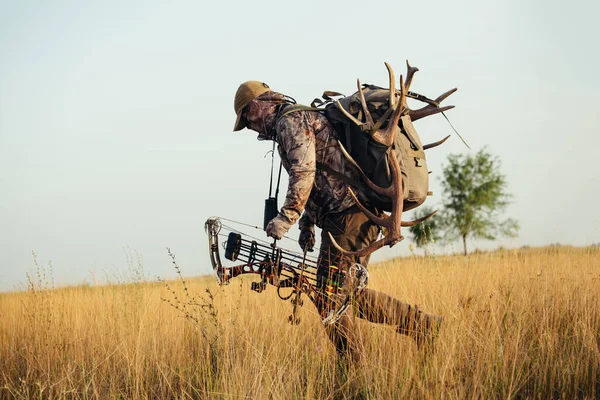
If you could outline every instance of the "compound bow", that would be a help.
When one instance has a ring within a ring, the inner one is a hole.
[[[346,272],[336,266],[330,265],[326,274],[319,273],[319,259],[284,249],[253,238],[244,238],[240,232],[222,224],[220,217],[210,217],[205,224],[205,230],[209,237],[209,252],[216,280],[219,285],[228,285],[231,279],[243,274],[256,274],[261,276],[260,282],[252,282],[251,289],[261,294],[269,283],[276,287],[278,296],[283,300],[291,300],[294,307],[290,322],[299,323],[296,313],[297,307],[302,305],[300,294],[305,293],[316,306],[318,303],[323,324],[334,324],[344,313],[348,307],[352,297],[366,286],[368,275],[366,268],[356,262]],[[221,244],[224,250],[225,259],[237,265],[225,266],[220,257],[219,236],[227,238]],[[281,289],[290,288],[295,289],[289,294],[283,294]],[[225,229],[230,230],[228,234],[220,232]]]

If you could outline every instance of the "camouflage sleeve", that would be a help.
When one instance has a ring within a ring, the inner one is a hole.
[[[281,152],[286,159],[284,163],[288,171],[289,177],[288,188],[285,201],[279,215],[287,220],[290,224],[294,224],[299,218],[305,207],[314,183],[316,166],[315,134],[303,112],[296,112],[279,119],[277,126],[277,137]]]

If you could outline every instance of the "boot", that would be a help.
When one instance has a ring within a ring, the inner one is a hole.
[[[432,346],[441,326],[443,320],[442,316],[426,314],[414,307],[414,311],[407,315],[397,328],[397,333],[404,334],[414,339],[419,349]]]

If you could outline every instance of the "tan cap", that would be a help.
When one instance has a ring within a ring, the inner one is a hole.
[[[271,91],[271,90],[267,84],[259,81],[247,81],[240,85],[235,95],[234,102],[234,109],[237,115],[237,117],[233,131],[239,131],[245,127],[245,121],[241,119],[242,110],[253,100],[264,93]]]

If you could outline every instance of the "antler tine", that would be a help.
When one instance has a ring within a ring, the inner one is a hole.
[[[370,211],[365,207],[362,204],[358,199],[356,195],[353,190],[349,188],[349,192],[356,204],[367,216],[371,221],[377,225],[381,226],[385,226],[388,221],[390,216],[381,217],[377,216]],[[401,221],[400,226],[403,227],[411,227],[419,224],[429,219],[439,211],[435,210],[427,215],[418,219],[410,221]]]
[[[446,111],[455,107],[451,106],[440,107],[440,103],[459,89],[454,88],[444,93],[439,96],[433,101],[427,105],[419,109],[410,111],[410,117],[413,122],[419,119],[432,115]]]
[[[400,103],[399,101],[400,106],[403,110],[401,111],[408,109],[407,102],[407,97],[408,89],[404,81],[403,82],[403,77],[401,74],[400,79],[401,92]]]
[[[346,250],[341,247],[336,241],[333,237],[329,231],[328,234],[331,242],[335,248],[344,254],[350,256],[359,257],[370,254],[386,245],[391,244],[386,242],[387,237],[383,239],[376,241],[372,243],[368,246],[360,250],[352,252]]]
[[[410,115],[411,121],[415,122],[416,121],[425,117],[443,112],[454,108],[456,106],[447,106],[439,108],[432,106],[426,106],[420,109],[415,110],[411,110]]]
[[[362,88],[361,84],[360,79],[357,79],[357,84],[361,105],[365,115],[365,121],[363,130],[370,130],[373,126],[374,125],[372,117],[368,109],[365,98]]]
[[[437,213],[438,211],[437,209],[429,214],[421,218],[411,221],[402,221],[401,224],[402,227],[409,227],[417,225],[427,220]]]
[[[435,99],[436,102],[440,103],[452,94],[456,92],[458,89],[459,88],[455,88],[451,89],[439,96]]]
[[[390,84],[389,93],[389,107],[392,108],[395,106],[395,95],[396,97],[395,88],[395,75],[393,70],[391,66],[386,62],[384,62],[385,65],[388,71],[389,77],[389,86]]]
[[[431,143],[423,146],[423,150],[425,150],[433,148],[438,146],[442,144],[449,138],[450,138],[450,135],[449,135],[444,138],[436,142]]]
[[[374,214],[363,205],[358,199],[356,195],[352,189],[348,188],[349,192],[355,203],[367,216],[371,221],[377,225],[382,226],[384,226],[387,222],[388,217],[381,217],[377,216]]]
[[[410,88],[414,74],[420,70],[416,67],[413,67],[410,65],[408,60],[406,60],[407,70],[407,75],[405,84],[407,92]]]
[[[362,121],[359,120],[352,115],[347,111],[344,108],[341,104],[339,100],[336,100],[335,103],[338,109],[348,118],[358,126],[362,126],[363,125]]]
[[[389,98],[389,104],[388,108],[384,114],[382,115],[371,129],[369,133],[372,137],[380,129],[383,124],[389,117],[391,113],[395,111],[396,107],[396,101],[395,76],[393,70],[389,64],[385,61],[385,65],[388,71],[390,81]]]
[[[380,195],[389,197],[391,188],[383,188],[376,185],[370,180],[362,169],[341,143],[339,143],[340,149],[342,153],[345,157],[352,165],[356,167],[361,174],[364,181],[368,187]]]
[[[373,139],[385,145],[390,146],[393,144],[395,137],[399,120],[402,113],[407,109],[406,96],[407,91],[403,81],[403,77],[401,74],[400,79],[400,98],[396,105],[394,112],[384,131],[377,131],[373,133]]]
[[[339,142],[340,149],[348,161],[357,168],[363,177],[367,179],[366,175],[362,169],[349,153],[347,151],[341,142]]]

